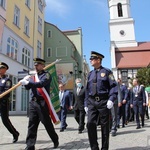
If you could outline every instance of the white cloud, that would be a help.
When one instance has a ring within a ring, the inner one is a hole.
[[[46,12],[55,14],[61,17],[62,17],[67,14],[69,10],[69,6],[67,5],[68,4],[63,1],[65,0],[46,0]]]

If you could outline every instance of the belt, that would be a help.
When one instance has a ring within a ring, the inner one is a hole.
[[[34,97],[33,96],[32,101],[40,101],[44,99],[45,98],[38,98]]]
[[[103,96],[105,97],[101,96],[90,96],[90,98],[94,99],[96,101],[107,100],[108,98],[108,96]]]

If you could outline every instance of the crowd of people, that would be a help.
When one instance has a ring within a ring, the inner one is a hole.
[[[116,136],[117,129],[121,127],[123,128],[131,121],[136,121],[137,129],[144,127],[145,115],[149,120],[148,105],[148,96],[143,85],[140,85],[137,78],[133,79],[133,87],[128,87],[124,84],[120,78],[116,81],[113,75],[112,71],[102,66],[102,60],[104,56],[98,52],[92,51],[91,53],[90,62],[94,69],[88,74],[87,83],[85,87],[82,84],[82,79],[78,77],[75,81],[75,87],[72,94],[69,90],[65,89],[65,84],[59,82],[59,90],[60,110],[57,114],[60,120],[60,132],[66,130],[68,125],[66,121],[68,110],[73,110],[75,120],[78,124],[78,133],[81,135],[85,128],[87,128],[87,133],[91,150],[99,150],[99,147],[97,135],[97,129],[100,124],[101,129],[102,145],[101,150],[109,150],[109,135]],[[37,73],[33,76],[27,76],[18,82],[24,86],[25,86],[26,90],[31,90],[31,99],[29,103],[29,117],[28,130],[26,140],[26,146],[25,150],[35,150],[35,146],[37,137],[38,126],[41,120],[48,134],[54,144],[53,148],[57,148],[59,145],[59,136],[56,132],[50,117],[49,108],[47,104],[47,98],[50,94],[50,85],[52,78],[48,71],[44,70],[45,64],[45,60],[38,58],[34,58],[34,65]],[[1,115],[2,120],[4,124],[9,131],[13,136],[13,143],[18,142],[19,132],[14,128],[9,119],[8,111],[8,106],[9,98],[10,94],[8,94],[0,99]],[[0,94],[8,90],[12,85],[11,81],[5,74],[7,69],[9,68],[7,64],[1,61],[0,66]],[[87,122],[84,120],[87,113]]]

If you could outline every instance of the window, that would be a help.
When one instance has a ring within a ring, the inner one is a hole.
[[[9,110],[12,111],[16,111],[16,89],[15,89],[11,92],[10,99],[10,104],[9,107],[10,105]],[[8,75],[9,77],[12,81],[12,85],[15,85],[17,82],[17,78],[11,75]]]
[[[52,34],[50,30],[48,30],[47,33],[47,37],[50,38],[52,37]]]
[[[25,0],[25,2],[26,6],[30,8],[30,0]]]
[[[118,8],[118,17],[122,17],[123,15],[122,8],[122,4],[120,3],[119,2],[117,6]]]
[[[38,30],[42,35],[42,18],[41,20],[40,16],[38,16]]]
[[[22,51],[22,64],[23,64],[28,67],[30,66],[30,58],[31,54],[30,56],[30,50],[26,49],[28,48],[23,48]]]
[[[25,18],[24,27],[24,33],[29,36],[29,20],[26,16]]]
[[[16,6],[15,5],[14,14],[14,24],[19,27],[20,19],[20,9]]]
[[[66,57],[67,55],[67,48],[65,47],[58,47],[56,50],[56,57]]]
[[[41,58],[41,45],[42,45],[40,41],[38,39],[37,46],[37,57]]]
[[[12,38],[10,36],[7,40],[7,50],[6,55],[16,60],[17,60],[18,50],[18,42]]]
[[[41,12],[43,12],[43,0],[38,0],[38,7]]]
[[[24,88],[26,87],[22,86],[21,97],[21,111],[27,111],[29,100],[29,91]]]
[[[52,49],[51,48],[47,48],[47,57],[52,57]]]
[[[5,0],[0,0],[0,6],[4,8],[5,8]]]

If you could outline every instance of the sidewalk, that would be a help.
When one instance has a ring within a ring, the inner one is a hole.
[[[136,128],[136,124],[134,122],[130,122],[125,128],[122,128],[118,129],[117,136],[112,138],[110,134],[110,146],[109,150],[149,150],[150,148],[150,120],[145,120],[145,127],[137,130]],[[64,132],[59,132],[59,126],[61,125],[56,125],[55,128],[59,136],[59,147],[55,150],[70,150],[68,149],[75,150],[90,150],[88,138],[86,129],[85,128],[84,133],[80,134],[78,134],[78,129],[77,131],[78,126],[73,117],[73,114],[69,114],[67,119],[68,127]],[[17,143],[13,144],[12,141],[12,135],[9,133],[0,120],[0,150],[23,150],[26,146],[25,142],[27,133],[28,119],[26,116],[10,116],[10,119],[15,127],[20,133],[19,139]],[[53,149],[53,144],[45,130],[44,126],[40,123],[38,130],[37,141],[35,146],[37,150],[49,150]],[[101,145],[101,139],[100,128],[98,128],[98,140],[100,147]]]

